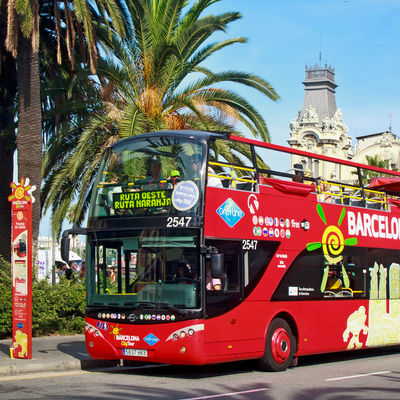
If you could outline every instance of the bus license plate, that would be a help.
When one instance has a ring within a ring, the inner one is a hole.
[[[125,348],[127,349],[123,349],[123,355],[130,356],[143,357],[147,357],[147,350],[143,349],[137,349]]]

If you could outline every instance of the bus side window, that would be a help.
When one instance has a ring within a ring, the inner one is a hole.
[[[367,280],[368,278],[367,269],[361,265],[360,257],[356,256],[348,256],[344,253],[343,260],[337,264],[329,265],[329,269],[325,267],[323,280],[322,282],[321,289],[324,297],[351,297],[358,298],[367,296]],[[325,283],[325,288],[323,291],[324,285]]]
[[[370,299],[381,299],[385,298],[392,299],[400,299],[400,275],[399,254],[399,250],[390,249],[368,248],[368,278],[370,289]]]

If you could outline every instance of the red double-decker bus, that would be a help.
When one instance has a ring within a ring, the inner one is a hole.
[[[180,364],[204,364],[258,358],[261,368],[278,372],[293,364],[298,356],[396,344],[400,344],[400,198],[400,173],[226,134],[190,131],[165,131],[140,135],[114,144],[107,150],[94,183],[87,227],[64,231],[61,253],[67,258],[69,233],[87,234],[87,304],[85,332],[88,352],[93,358],[138,360],[149,362]]]

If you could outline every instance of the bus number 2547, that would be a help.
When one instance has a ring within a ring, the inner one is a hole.
[[[258,241],[256,240],[242,240],[242,249],[245,250],[256,250],[257,248]]]
[[[191,222],[192,217],[168,217],[167,220],[167,227],[185,227],[189,226],[190,220]]]

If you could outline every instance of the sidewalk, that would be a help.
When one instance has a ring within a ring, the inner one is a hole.
[[[33,352],[32,359],[11,359],[10,356],[11,339],[0,340],[0,376],[5,376],[41,372],[89,369],[102,368],[116,366],[119,360],[94,360],[87,354],[84,335],[74,335],[72,336],[54,336],[33,338],[32,348]]]

